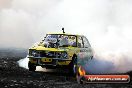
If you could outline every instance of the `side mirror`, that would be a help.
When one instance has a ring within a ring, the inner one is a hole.
[[[93,56],[91,56],[91,61],[93,58]]]

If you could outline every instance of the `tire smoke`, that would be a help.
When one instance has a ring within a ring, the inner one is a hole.
[[[25,58],[24,58],[18,61],[17,63],[18,63],[20,67],[27,69],[28,69],[28,64],[29,58],[27,57]],[[45,70],[47,69],[40,67],[42,66],[37,66],[36,69],[36,71],[45,71],[43,72],[47,71],[51,71],[49,70]]]
[[[28,69],[28,64],[29,58],[25,57],[27,58],[22,59],[18,61],[19,66],[24,68]]]

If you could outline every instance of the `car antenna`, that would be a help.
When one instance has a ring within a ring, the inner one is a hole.
[[[63,32],[64,33],[65,33],[64,28],[62,28]]]

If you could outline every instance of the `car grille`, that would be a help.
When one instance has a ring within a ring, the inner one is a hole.
[[[56,53],[52,51],[51,53],[51,51],[49,52],[42,51],[41,53],[40,51],[40,57],[44,57],[51,58],[56,58]]]
[[[41,57],[54,58],[60,58],[61,56],[60,52],[50,51],[49,52],[45,51],[39,51],[31,50],[33,51],[29,51],[29,56],[37,57]]]

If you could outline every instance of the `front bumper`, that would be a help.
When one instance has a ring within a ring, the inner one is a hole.
[[[30,56],[28,57],[30,62],[37,66],[52,66],[56,67],[59,66],[65,66],[70,64],[71,60],[70,59],[66,59],[54,58],[38,57],[32,57]]]

